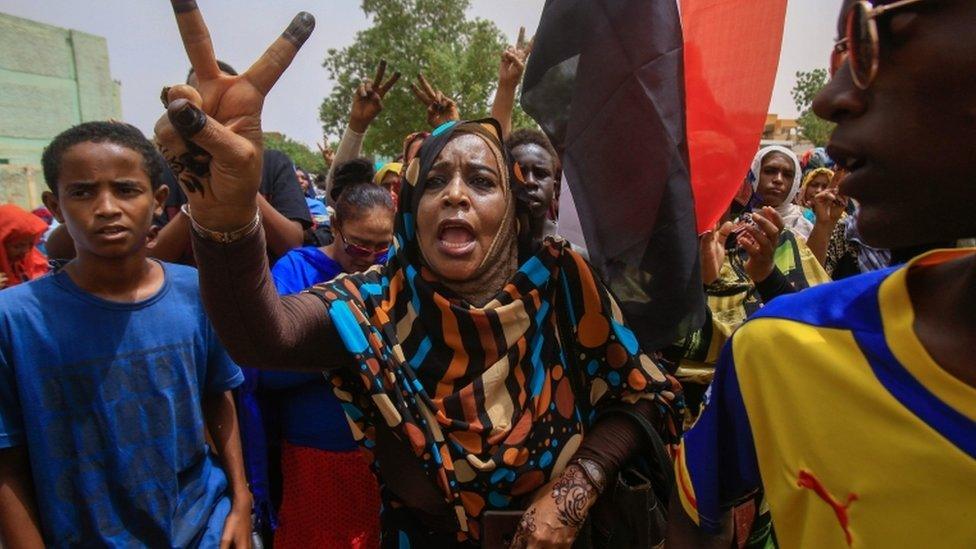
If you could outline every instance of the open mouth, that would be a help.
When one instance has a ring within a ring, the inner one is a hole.
[[[442,221],[438,227],[437,237],[439,249],[447,255],[458,257],[466,256],[472,252],[476,244],[475,233],[472,226],[466,221],[462,219],[455,218]]]
[[[866,160],[858,156],[854,153],[835,146],[828,147],[828,155],[835,161],[836,165],[852,174],[866,165]]]
[[[118,237],[118,236],[128,232],[128,230],[126,227],[119,225],[111,225],[102,228],[96,231],[96,234],[107,237]]]

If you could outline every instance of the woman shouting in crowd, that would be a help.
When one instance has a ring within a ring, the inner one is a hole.
[[[353,435],[372,453],[383,491],[383,543],[392,547],[404,542],[417,547],[477,544],[487,517],[504,510],[522,512],[515,543],[570,547],[598,496],[625,462],[643,449],[648,423],[667,441],[676,441],[680,386],[640,350],[615,301],[586,262],[560,242],[548,240],[532,254],[519,258],[515,218],[516,198],[497,122],[449,122],[433,131],[405,172],[396,220],[396,247],[387,263],[363,273],[348,275],[294,296],[278,297],[270,276],[255,199],[260,170],[262,100],[285,66],[261,60],[242,77],[228,78],[214,70],[213,51],[199,10],[180,2],[176,16],[191,61],[201,77],[200,96],[185,97],[171,91],[168,112],[157,125],[157,139],[172,157],[190,153],[197,160],[185,173],[204,302],[224,343],[242,364],[269,369],[336,370],[335,392],[353,421]],[[290,60],[302,38],[286,32],[287,56],[271,58]]]

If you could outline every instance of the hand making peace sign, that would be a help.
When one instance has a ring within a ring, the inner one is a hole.
[[[431,127],[437,127],[450,120],[459,120],[460,116],[455,101],[445,95],[440,91],[434,89],[422,74],[418,74],[418,81],[419,85],[412,83],[410,84],[412,92],[418,100],[427,107],[427,120]]]
[[[168,111],[157,123],[155,130],[157,146],[172,167],[187,195],[194,221],[214,231],[230,231],[246,225],[255,217],[257,196],[261,178],[262,150],[261,114],[265,98],[314,29],[315,22],[311,13],[298,13],[284,32],[246,72],[237,76],[222,73],[218,66],[208,29],[194,0],[171,0],[184,46],[199,83],[196,89],[183,84],[164,89],[163,99]]]
[[[516,45],[512,46],[508,46],[502,54],[499,69],[499,85],[517,87],[523,75],[528,57],[532,50],[534,42],[534,38],[526,42],[525,35],[525,27],[520,27]]]
[[[387,60],[381,60],[373,79],[367,79],[359,86],[354,94],[349,124],[352,129],[360,133],[364,133],[370,124],[383,109],[383,98],[396,83],[401,76],[399,72],[395,72],[386,82],[383,81],[387,67]]]

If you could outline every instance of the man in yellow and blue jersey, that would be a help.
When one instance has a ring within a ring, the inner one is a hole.
[[[976,250],[933,251],[902,266],[779,297],[740,327],[724,350],[700,420],[686,435],[676,457],[677,497],[672,509],[670,546],[729,545],[731,512],[750,500],[769,507],[778,543],[783,547],[976,547]],[[851,171],[840,191],[860,202],[859,230],[867,242],[877,247],[900,248],[976,236],[976,33],[976,3],[971,0],[912,0],[861,2],[845,0],[838,26],[843,61],[813,105],[817,115],[838,124],[828,150],[839,165]]]

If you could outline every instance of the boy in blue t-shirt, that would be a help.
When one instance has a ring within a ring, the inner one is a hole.
[[[222,539],[242,548],[249,544],[251,501],[243,471],[236,413],[230,390],[242,383],[242,375],[219,342],[201,306],[196,270],[146,259],[152,219],[166,201],[167,189],[161,182],[162,164],[151,143],[135,128],[123,123],[93,122],[77,125],[56,137],[44,153],[43,165],[50,192],[45,192],[45,203],[74,239],[78,257],[56,274],[0,292],[0,537],[7,546],[120,546],[217,547]]]

